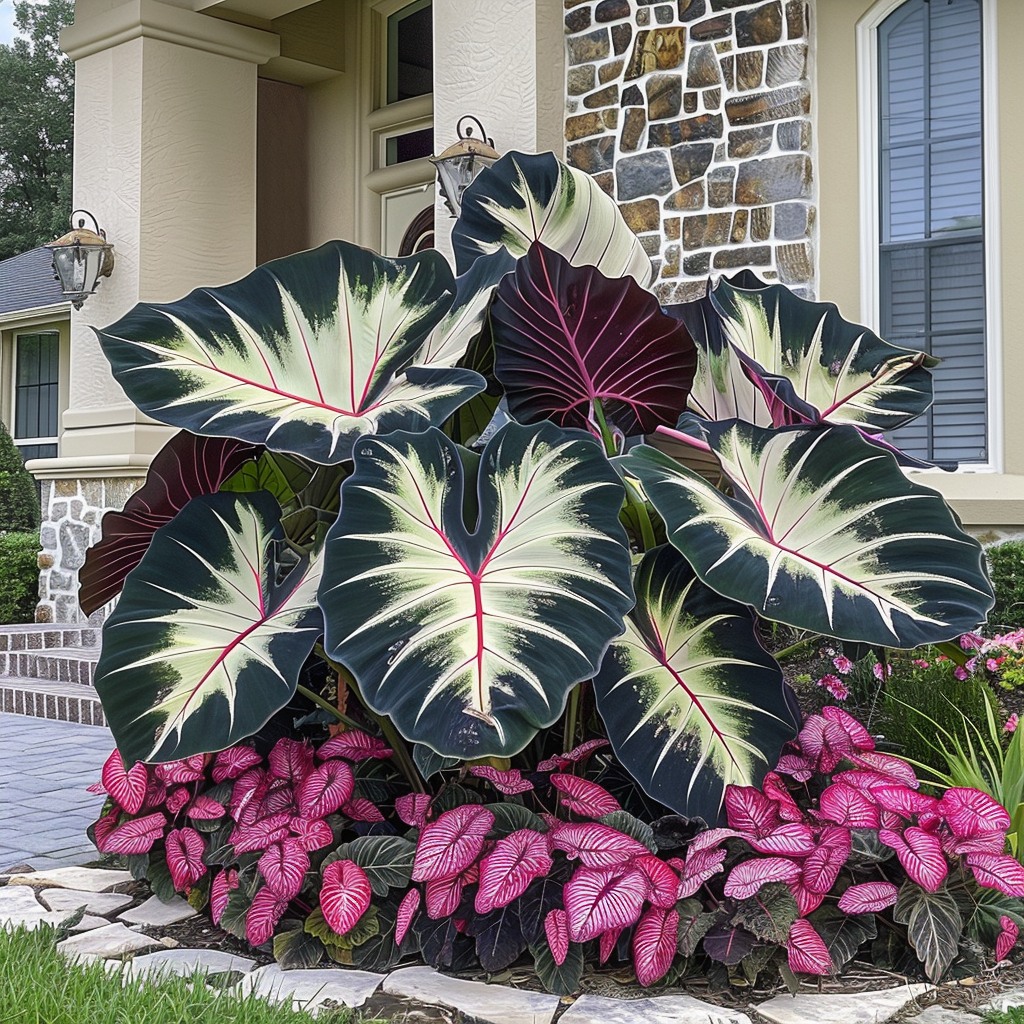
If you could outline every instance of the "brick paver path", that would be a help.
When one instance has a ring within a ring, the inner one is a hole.
[[[86,827],[96,818],[104,798],[85,792],[86,787],[99,779],[100,768],[114,744],[108,729],[0,712],[0,871],[19,864],[28,864],[39,869],[80,864],[96,857],[96,851],[85,835]]]

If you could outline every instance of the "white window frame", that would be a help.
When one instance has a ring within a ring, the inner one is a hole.
[[[13,332],[11,349],[10,406],[11,423],[10,428],[11,439],[19,450],[24,446],[50,444],[59,446],[59,435],[61,415],[60,402],[61,342],[60,331],[52,328],[41,327],[24,329]],[[57,342],[58,369],[57,388],[57,403],[58,407],[57,422],[58,435],[50,437],[30,437],[21,438],[13,436],[17,419],[17,375],[19,343],[22,337],[34,337],[42,334],[52,334],[56,336]]]
[[[956,473],[1003,473],[1004,431],[1002,388],[1002,342],[998,140],[996,0],[981,0],[982,40],[983,223],[986,300],[986,422],[988,462],[962,465]],[[856,24],[860,174],[860,206],[862,213],[860,274],[861,316],[865,324],[877,333],[881,323],[880,300],[880,175],[878,27],[907,0],[879,0]]]

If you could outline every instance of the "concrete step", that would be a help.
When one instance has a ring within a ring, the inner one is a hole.
[[[99,648],[70,648],[0,652],[0,675],[30,680],[37,680],[91,686],[99,653]]]
[[[0,711],[54,720],[77,722],[82,724],[102,726],[106,724],[99,698],[91,687],[33,679],[0,676]]]
[[[98,648],[100,641],[100,629],[86,626],[53,624],[20,624],[0,626],[0,652],[74,648]]]

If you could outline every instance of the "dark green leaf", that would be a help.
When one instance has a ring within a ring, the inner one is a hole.
[[[739,901],[731,923],[744,927],[761,939],[779,945],[785,945],[791,927],[799,914],[796,902],[788,887],[782,883],[771,883],[763,886],[753,897]]]
[[[902,887],[893,912],[894,921],[906,925],[910,942],[924,966],[926,975],[933,982],[937,982],[945,973],[957,955],[963,930],[963,920],[954,898],[945,888],[931,894],[909,880]]]
[[[833,905],[823,905],[810,915],[809,920],[827,947],[836,973],[840,972],[847,963],[853,959],[863,944],[876,938],[877,928],[875,916],[871,914],[852,915],[846,914]]]
[[[416,845],[399,836],[363,836],[355,839],[348,844],[348,858],[364,870],[368,877],[374,893],[379,896],[385,896],[390,888],[396,887],[403,888],[409,886]]]
[[[534,958],[534,966],[538,977],[545,989],[552,994],[563,996],[575,995],[580,991],[584,966],[584,950],[581,944],[570,942],[565,961],[560,965],[556,964],[546,940],[542,939],[530,945],[529,949]]]
[[[314,968],[321,962],[325,949],[324,945],[317,937],[306,933],[301,926],[294,929],[282,932],[273,937],[273,951],[274,957],[280,967],[285,970]]]

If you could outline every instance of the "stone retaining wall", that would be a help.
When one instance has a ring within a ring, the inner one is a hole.
[[[700,297],[709,274],[729,274],[748,267],[767,280],[780,280],[806,296],[815,295],[815,218],[807,0],[564,0],[568,51],[566,135],[568,162],[592,175],[613,198],[655,262],[657,296],[666,304]]]

